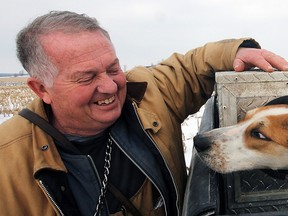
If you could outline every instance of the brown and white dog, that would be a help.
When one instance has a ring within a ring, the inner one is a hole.
[[[275,105],[269,105],[261,107],[248,111],[243,119],[237,125],[214,129],[210,131],[199,134],[194,137],[194,145],[200,157],[209,167],[217,172],[226,173],[236,171],[256,169],[288,169],[288,104],[277,104]]]

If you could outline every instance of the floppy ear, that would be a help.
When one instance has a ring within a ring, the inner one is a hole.
[[[51,104],[51,100],[49,92],[48,93],[47,88],[43,83],[43,82],[33,77],[29,77],[27,80],[27,83],[30,88],[47,104]]]

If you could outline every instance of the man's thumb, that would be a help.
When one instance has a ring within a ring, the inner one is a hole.
[[[244,71],[245,67],[245,66],[244,62],[239,59],[235,59],[233,65],[234,70],[238,72]]]

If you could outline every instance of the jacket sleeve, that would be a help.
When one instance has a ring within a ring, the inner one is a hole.
[[[166,104],[169,108],[177,117],[179,121],[183,121],[187,116],[198,111],[211,95],[214,89],[216,71],[226,71],[233,70],[233,63],[239,46],[260,48],[259,44],[254,40],[249,38],[243,38],[241,39],[231,39],[208,43],[202,47],[190,50],[184,55],[177,53],[172,54],[169,58],[157,65],[149,68],[146,68],[153,77],[153,79],[161,93]],[[144,69],[137,68],[143,72]],[[135,72],[138,70],[135,67]],[[139,81],[146,81],[144,80],[136,80]]]

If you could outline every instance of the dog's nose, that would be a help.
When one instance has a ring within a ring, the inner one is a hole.
[[[198,152],[201,152],[206,150],[210,148],[211,144],[211,141],[207,137],[200,134],[198,134],[193,138],[194,146]]]

